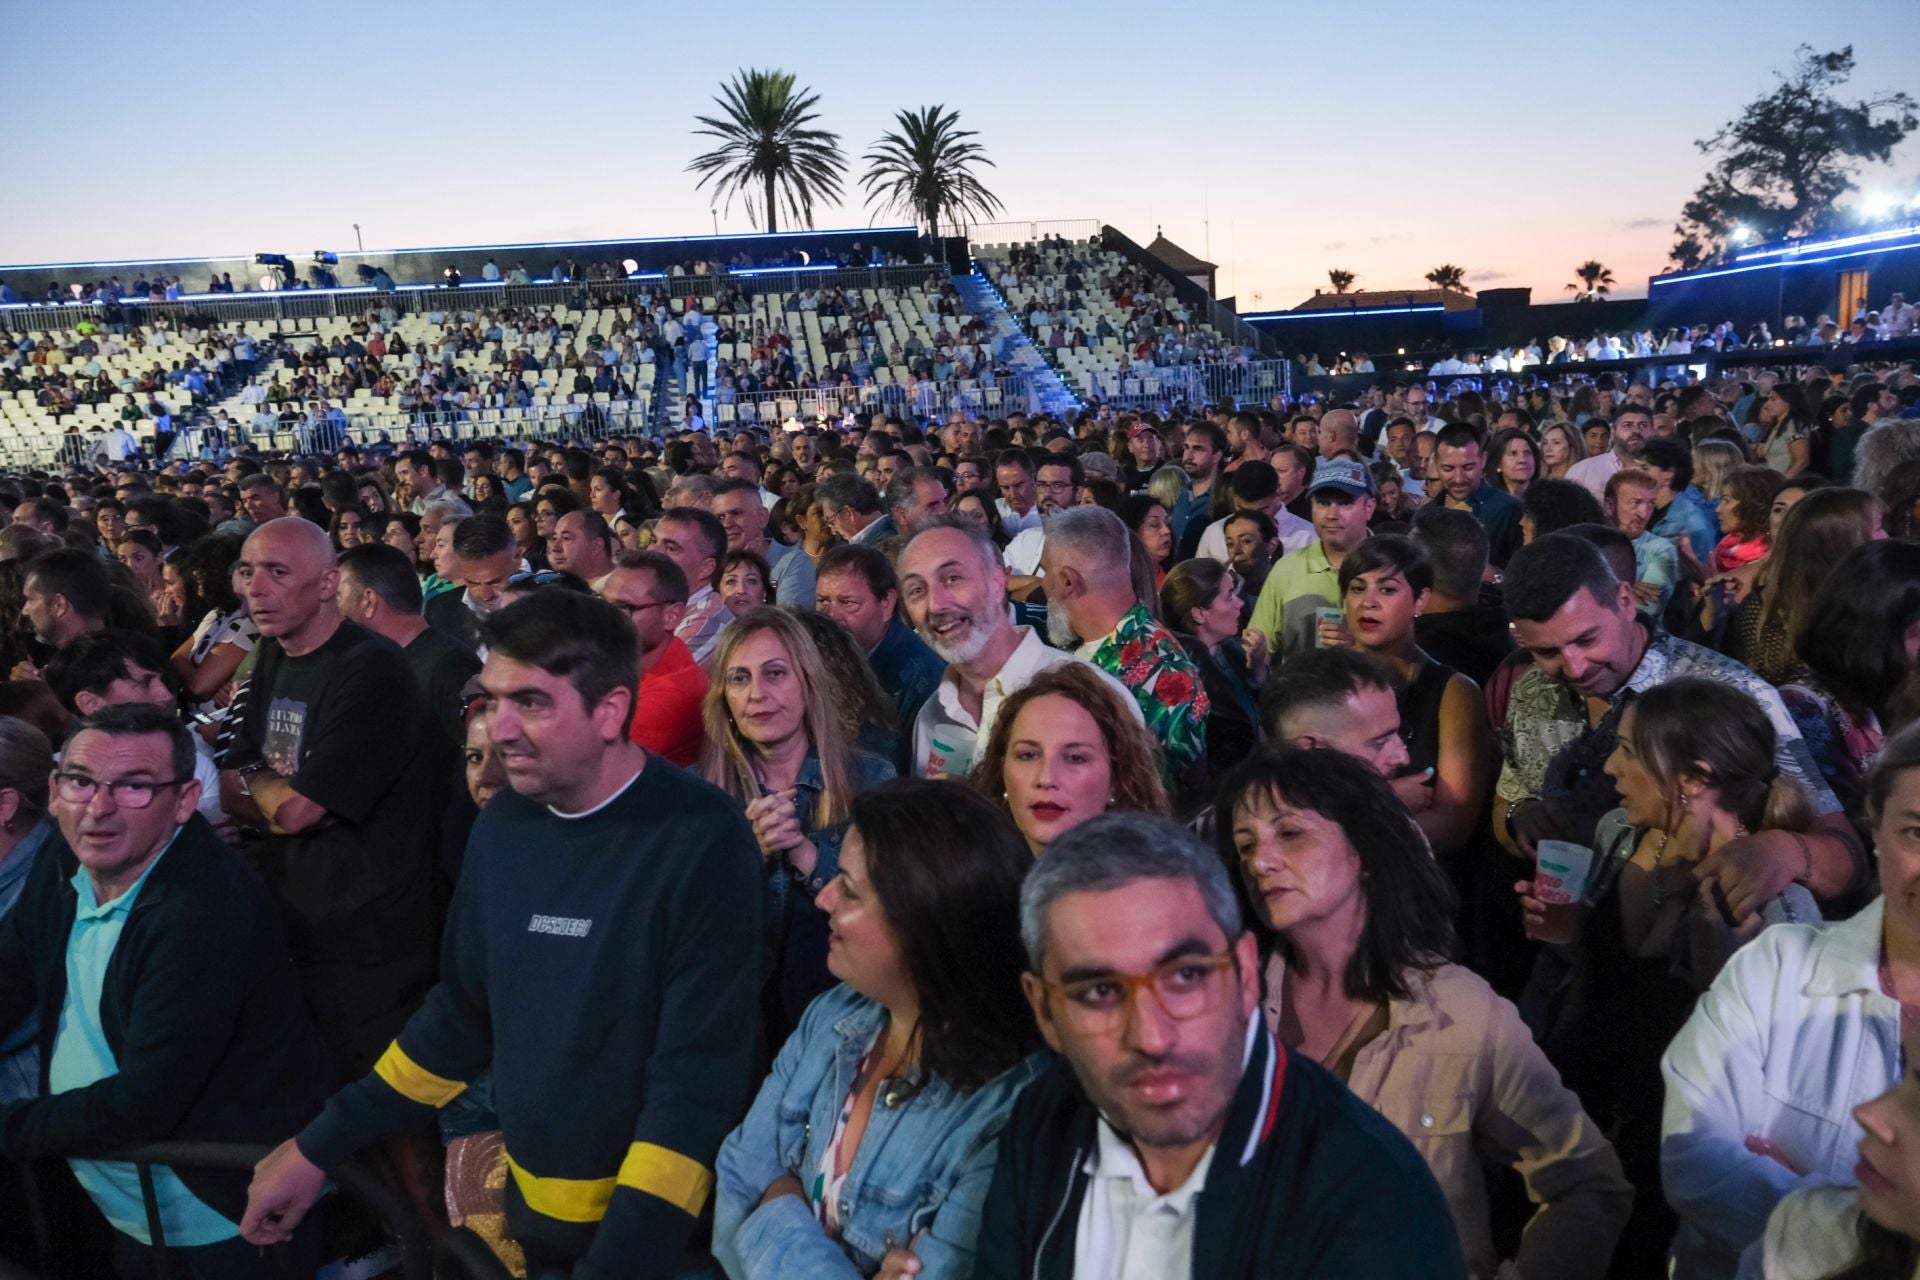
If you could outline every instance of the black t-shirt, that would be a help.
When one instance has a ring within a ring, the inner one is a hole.
[[[333,636],[310,654],[290,658],[275,638],[262,639],[227,763],[238,768],[259,760],[289,780],[294,790],[328,811],[319,824],[297,835],[266,835],[248,851],[284,908],[296,964],[375,965],[434,947],[438,895],[433,873],[443,792],[435,775],[446,759],[400,648],[352,622],[342,621]]]
[[[462,696],[465,685],[481,671],[482,663],[473,650],[439,629],[430,626],[404,648],[403,652],[429,717],[443,729],[457,747],[465,747],[465,726],[462,711]],[[471,614],[462,602],[460,611]]]

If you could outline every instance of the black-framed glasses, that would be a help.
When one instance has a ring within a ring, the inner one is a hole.
[[[56,794],[63,802],[79,805],[89,804],[103,785],[117,807],[133,810],[148,808],[160,791],[181,786],[194,779],[182,778],[167,780],[123,779],[105,783],[87,775],[57,770],[54,776]]]
[[[624,612],[631,618],[643,613],[649,609],[662,607],[677,602],[671,601],[652,601],[640,603],[633,603],[615,600],[608,601]]]

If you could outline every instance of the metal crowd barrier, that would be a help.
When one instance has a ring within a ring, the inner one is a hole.
[[[177,1141],[156,1143],[87,1157],[131,1162],[139,1169],[157,1277],[166,1280],[175,1273],[164,1237],[150,1170],[157,1165],[249,1171],[272,1150],[264,1145]],[[351,1161],[331,1174],[334,1186],[375,1210],[400,1253],[404,1280],[433,1280],[433,1251],[423,1224],[405,1198],[364,1167]],[[31,1218],[30,1229],[40,1254],[38,1265],[41,1274],[54,1274],[53,1245],[30,1165],[19,1163]],[[494,1273],[467,1268],[466,1280],[493,1280]]]

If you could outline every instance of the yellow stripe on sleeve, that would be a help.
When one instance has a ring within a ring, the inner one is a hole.
[[[412,1060],[395,1040],[375,1064],[374,1072],[398,1092],[414,1102],[437,1108],[444,1106],[468,1088],[467,1083],[447,1079],[431,1073]]]
[[[617,1177],[618,1184],[660,1198],[693,1216],[700,1214],[712,1190],[714,1179],[712,1172],[699,1162],[663,1146],[644,1142],[632,1144]]]

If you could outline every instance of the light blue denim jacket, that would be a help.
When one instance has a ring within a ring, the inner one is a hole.
[[[1046,1056],[1036,1052],[971,1094],[959,1094],[937,1079],[894,1107],[881,1092],[841,1189],[838,1210],[841,1239],[827,1236],[808,1201],[791,1195],[760,1206],[765,1189],[785,1173],[811,1187],[861,1059],[886,1021],[884,1008],[842,983],[815,999],[780,1052],[744,1123],[725,1140],[716,1164],[714,1254],[731,1280],[872,1276],[890,1247],[911,1245],[922,1263],[921,1280],[947,1280],[971,1276],[980,1215],[995,1166],[999,1134],[1020,1090],[1044,1069]]]

